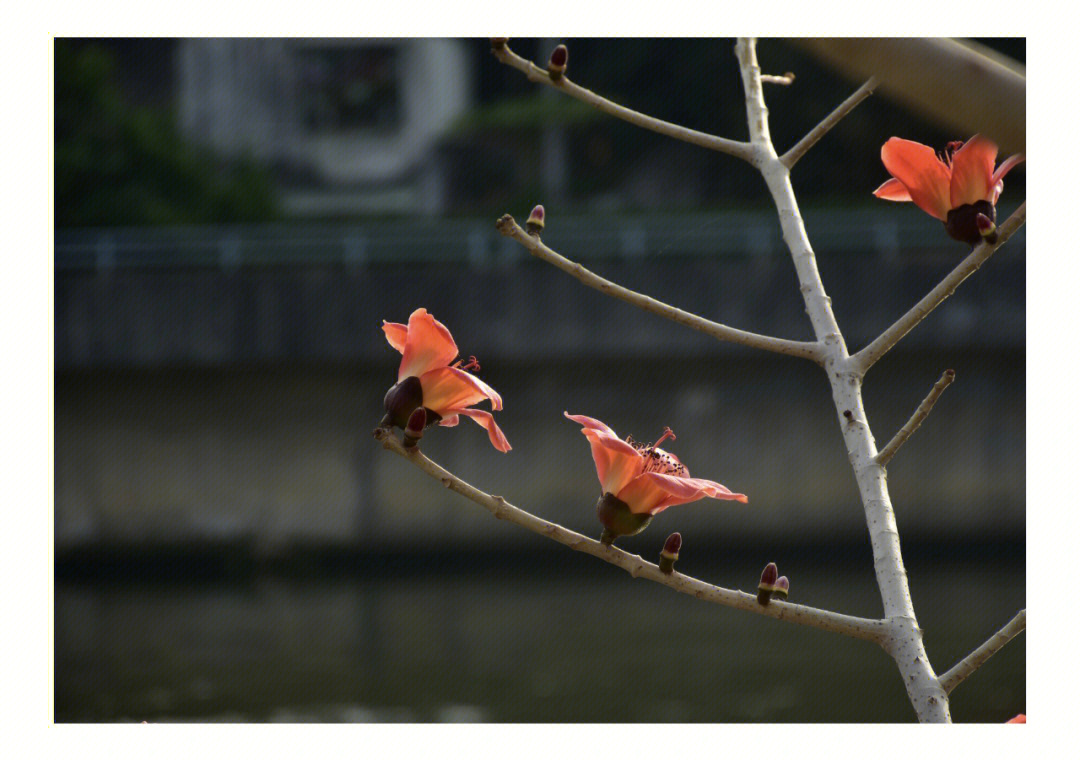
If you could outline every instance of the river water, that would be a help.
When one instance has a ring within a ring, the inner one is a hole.
[[[242,580],[193,582],[60,580],[55,600],[55,719],[60,722],[113,721],[669,722],[910,721],[913,715],[893,664],[877,646],[701,602],[582,556],[559,550],[470,566],[466,557],[454,572],[388,570],[304,579],[262,574]],[[953,562],[938,556],[908,557],[912,591],[931,660],[940,673],[981,642],[1025,605],[1023,546],[980,551]],[[881,610],[869,563],[834,562],[826,551],[815,559],[800,555],[780,565],[792,578],[792,601],[875,617]],[[1002,721],[1025,709],[1025,636],[1020,636],[954,692],[951,710],[956,721]],[[757,571],[740,557],[698,557],[678,569],[724,585],[753,590]]]

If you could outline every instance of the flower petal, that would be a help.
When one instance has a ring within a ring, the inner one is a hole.
[[[580,424],[585,427],[602,431],[615,438],[619,437],[613,429],[600,421],[590,417],[582,415],[572,415],[564,410],[564,416],[569,419]]]
[[[410,376],[418,377],[435,368],[448,366],[458,353],[458,349],[450,333],[444,325],[436,320],[423,308],[419,308],[410,315],[407,337],[399,370],[399,381]]]
[[[995,206],[1003,190],[1003,181],[999,180],[996,184],[992,196],[991,201],[991,205]]]
[[[459,425],[459,417],[457,413],[454,413],[442,418],[438,423],[438,425],[448,427],[453,427]]]
[[[911,202],[912,198],[906,187],[898,180],[894,178],[886,181],[873,192],[876,197],[893,201],[902,201]]]
[[[1025,161],[1025,154],[1015,154],[1005,160],[997,169],[992,176],[995,183],[1000,182],[1007,173],[1018,164]]]
[[[652,472],[648,472],[634,478],[616,495],[629,506],[631,512],[638,513],[656,514],[671,506],[690,502],[707,497],[723,500],[732,500],[747,503],[747,496],[732,492],[721,484],[704,479],[675,476]]]
[[[994,190],[994,164],[998,150],[997,145],[987,138],[977,134],[966,142],[953,156],[951,169],[950,192],[950,206],[953,208],[982,201],[990,201]]]
[[[906,187],[914,204],[929,214],[945,222],[950,206],[950,170],[938,158],[932,149],[927,146],[893,136],[881,148],[881,158],[889,173]]]
[[[493,409],[499,411],[502,407],[502,399],[493,389],[468,372],[452,367],[443,366],[424,373],[419,378],[423,394],[423,406],[444,417],[449,410],[467,407],[487,399],[491,400]]]
[[[400,353],[403,353],[407,340],[408,329],[406,325],[398,323],[391,323],[384,320],[382,328],[390,345]]]
[[[511,450],[511,447],[503,433],[494,420],[493,415],[485,411],[474,409],[459,409],[453,411],[453,416],[461,415],[466,416],[472,419],[478,424],[486,429],[491,443],[499,451],[505,453]]]
[[[624,441],[597,429],[583,427],[582,432],[589,441],[600,484],[604,493],[617,494],[630,480],[642,471],[643,461],[638,451]]]

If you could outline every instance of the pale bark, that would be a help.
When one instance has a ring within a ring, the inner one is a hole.
[[[970,675],[1013,638],[1026,628],[1026,610],[1021,610],[1015,617],[992,637],[946,672],[939,679],[942,687],[947,693],[951,692],[957,685]]]
[[[947,695],[942,689],[926,654],[911,599],[894,515],[887,488],[884,468],[875,461],[876,447],[866,419],[861,394],[861,373],[855,372],[825,292],[790,182],[788,168],[780,161],[772,144],[760,81],[754,39],[743,39],[736,44],[746,95],[746,108],[755,154],[753,162],[761,172],[776,204],[785,242],[793,258],[808,315],[824,351],[823,364],[830,383],[837,414],[861,497],[870,534],[876,574],[889,632],[883,645],[896,663],[920,722],[948,722],[950,718]]]

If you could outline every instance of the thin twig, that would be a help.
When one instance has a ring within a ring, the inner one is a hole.
[[[613,283],[591,272],[580,265],[565,258],[548,247],[538,237],[528,233],[518,225],[511,215],[507,214],[498,220],[496,226],[502,234],[518,241],[533,255],[567,272],[586,285],[650,312],[713,336],[718,339],[750,347],[817,361],[820,353],[819,343],[796,341],[766,336],[729,327],[690,313]]]
[[[700,132],[649,116],[612,102],[570,81],[564,74],[554,81],[546,71],[514,53],[506,44],[499,48],[493,48],[492,52],[499,61],[524,73],[530,81],[550,86],[602,111],[640,127],[709,149],[725,153],[750,161],[752,156],[749,144]]]
[[[416,448],[406,449],[388,428],[375,428],[373,435],[386,449],[401,456],[441,484],[483,507],[498,519],[502,519],[562,544],[574,550],[589,554],[625,570],[633,577],[647,579],[702,600],[790,622],[880,643],[885,631],[885,621],[851,616],[783,601],[772,601],[764,606],[758,603],[756,595],[712,585],[677,572],[667,575],[661,572],[658,566],[613,546],[606,546],[595,540],[538,517],[511,504],[501,497],[480,491],[432,461]]]
[[[761,81],[764,83],[774,84],[786,86],[792,85],[795,79],[795,74],[791,72],[787,72],[782,75],[761,75]]]
[[[934,288],[914,306],[868,345],[851,357],[852,368],[862,375],[904,336],[924,319],[929,313],[954,292],[963,281],[974,272],[999,249],[1024,222],[1026,217],[1026,201],[998,229],[998,240],[994,243],[982,242]]]
[[[897,432],[893,438],[875,457],[875,461],[880,465],[884,466],[891,460],[897,451],[920,426],[932,409],[941,394],[955,379],[955,371],[949,368],[942,375],[905,425]]]
[[[877,77],[871,77],[863,85],[844,101],[795,145],[780,157],[780,161],[789,169],[818,141],[843,118],[872,93],[878,82]]]
[[[970,675],[1026,627],[1026,609],[1020,611],[1012,620],[983,644],[942,675],[939,681],[946,694],[950,692],[960,683]]]

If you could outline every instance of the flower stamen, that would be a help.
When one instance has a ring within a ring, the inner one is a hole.
[[[676,437],[670,427],[665,427],[664,433],[654,444],[644,444],[634,441],[632,436],[627,436],[627,442],[636,449],[643,459],[643,467],[642,472],[657,472],[663,474],[679,476],[688,476],[687,468],[683,465],[672,455],[659,448],[660,444],[669,438],[675,441]]]
[[[479,372],[481,368],[480,364],[475,356],[470,356],[470,361],[466,364],[462,365],[462,360],[458,359],[452,366],[463,371],[468,371]]]

